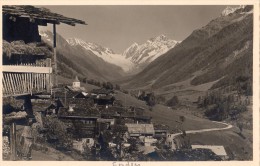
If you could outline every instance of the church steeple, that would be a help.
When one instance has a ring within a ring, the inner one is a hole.
[[[77,75],[76,76],[74,82],[80,82]]]
[[[77,76],[76,75],[74,82],[73,80],[73,84],[72,87],[75,88],[79,88],[80,86],[80,82]]]

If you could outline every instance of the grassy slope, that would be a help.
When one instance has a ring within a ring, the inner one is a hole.
[[[223,125],[214,123],[209,120],[198,117],[195,116],[185,111],[180,109],[176,110],[173,110],[165,106],[157,104],[153,109],[152,111],[149,111],[149,107],[145,104],[145,102],[138,100],[130,95],[126,95],[120,92],[119,91],[116,95],[116,99],[123,101],[123,104],[126,103],[126,105],[132,105],[145,108],[145,114],[151,116],[154,123],[163,124],[169,125],[171,129],[175,129],[178,124],[176,121],[179,121],[179,116],[185,116],[186,119],[183,126],[185,130],[204,129],[218,127],[226,127]]]
[[[248,130],[243,131],[243,135],[246,137],[244,138],[236,134],[240,131],[236,128],[234,128],[229,130],[223,131],[218,131],[202,133],[194,134],[190,134],[189,137],[190,135],[191,144],[210,145],[222,145],[224,146],[226,151],[229,156],[234,156],[235,161],[236,160],[252,160],[252,141],[251,139],[252,135],[252,131]]]

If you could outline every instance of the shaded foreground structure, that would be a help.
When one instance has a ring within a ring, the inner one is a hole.
[[[56,77],[57,73],[56,50],[56,25],[62,23],[73,26],[80,24],[86,25],[85,22],[77,19],[66,17],[56,13],[54,13],[45,8],[39,8],[32,6],[2,6],[3,30],[3,62],[2,71],[3,77],[2,81],[3,93],[3,124],[7,132],[6,132],[5,136],[9,138],[4,140],[10,140],[11,150],[11,160],[16,160],[17,156],[17,142],[21,143],[19,140],[28,140],[21,145],[20,149],[26,149],[26,152],[19,152],[22,156],[28,158],[30,155],[31,144],[29,138],[31,134],[17,133],[16,123],[19,123],[20,130],[27,129],[29,132],[35,116],[32,109],[31,99],[31,95],[46,92],[51,92],[53,85],[57,85],[57,81]],[[47,26],[48,23],[53,25],[53,48],[42,42],[39,32],[38,26]]]
[[[55,75],[57,74],[56,51],[56,25],[63,23],[73,26],[77,24],[87,24],[83,21],[66,17],[59,14],[53,13],[49,10],[44,8],[38,8],[31,6],[3,6],[3,11],[2,15],[3,19],[3,96],[13,96],[29,94],[40,92],[51,89],[53,82],[51,78],[52,70],[52,64],[53,66]],[[47,26],[48,23],[53,24],[53,32],[54,36],[53,49],[48,47],[46,44],[41,42],[41,37],[39,34],[38,26]],[[54,76],[54,85],[58,84],[56,79]]]

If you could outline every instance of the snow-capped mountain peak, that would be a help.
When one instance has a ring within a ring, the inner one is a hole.
[[[172,48],[176,46],[176,45],[181,42],[169,39],[163,34],[156,37],[152,38],[148,40],[143,44],[139,44],[135,42],[122,53],[124,54],[117,54],[111,49],[92,42],[87,42],[81,39],[77,38],[72,38],[66,39],[66,43],[72,47],[80,47],[87,51],[86,54],[92,52],[93,54],[88,55],[95,55],[107,62],[118,66],[122,68],[126,72],[130,72],[135,69],[134,73],[141,68],[138,67],[144,67],[157,58]],[[45,41],[52,42],[52,36],[51,32],[45,31],[40,31],[40,34]]]
[[[94,51],[99,54],[101,55],[106,54],[115,54],[112,49],[104,47],[101,46],[95,43],[87,42],[81,39],[75,38],[70,38],[66,40],[71,46],[75,46],[79,45],[83,47],[88,50],[93,51]]]
[[[228,6],[222,11],[221,16],[226,16],[230,14],[235,12],[236,10],[245,8],[245,5],[241,5],[238,7],[232,7]]]
[[[105,61],[112,64],[116,65],[122,68],[126,72],[132,69],[133,67],[133,63],[129,60],[128,60],[124,57],[118,54],[114,53],[115,52],[111,49],[106,47],[103,47],[97,44],[89,42],[87,42],[81,39],[75,38],[66,39],[68,40],[66,41],[72,46],[80,46],[84,48],[85,50],[90,51],[97,56],[101,58]]]
[[[162,41],[166,41],[169,39],[164,35],[162,34],[158,36],[150,39],[148,40],[152,42],[156,41],[158,42]]]
[[[132,44],[131,46],[127,48],[123,54],[126,58],[131,60],[131,61],[137,65],[141,65],[143,66],[147,65],[154,60],[160,56],[165,53],[172,48],[176,46],[180,42],[173,40],[169,39],[164,35],[162,34],[158,36],[150,39],[148,40],[143,44],[139,45],[136,43]]]

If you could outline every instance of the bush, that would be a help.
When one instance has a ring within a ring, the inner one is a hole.
[[[164,104],[166,101],[165,97],[161,96],[156,96],[156,103],[159,104]]]
[[[49,117],[45,117],[44,121],[44,125],[47,129],[46,135],[54,137],[58,139],[58,144],[64,147],[65,148],[71,148],[72,144],[72,135],[68,134],[67,132],[67,128],[66,124],[61,121],[57,118],[53,116],[47,116]]]
[[[148,94],[147,94],[145,98],[147,103],[147,105],[151,106],[151,107],[155,105],[156,103],[156,101],[154,93],[150,93]]]
[[[179,100],[177,96],[173,96],[171,99],[166,102],[166,105],[172,107],[173,106],[177,106],[179,104]]]

